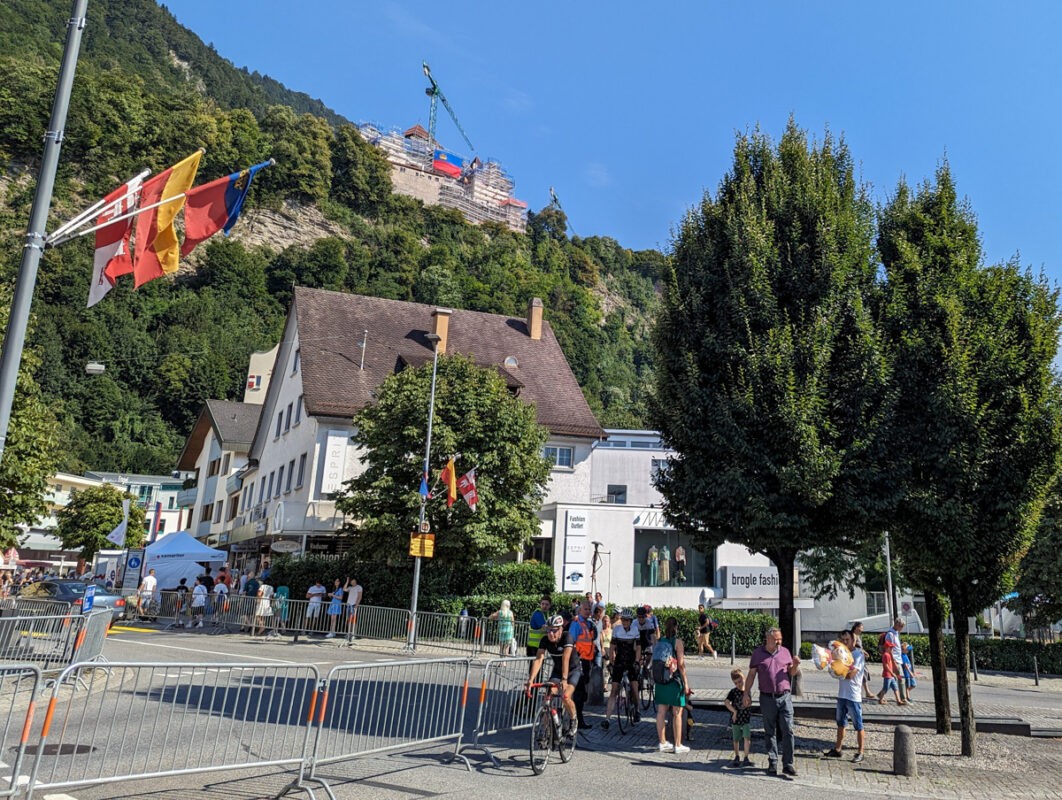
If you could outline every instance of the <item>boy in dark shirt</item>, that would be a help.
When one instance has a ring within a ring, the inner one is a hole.
[[[731,672],[731,677],[735,687],[728,694],[724,703],[731,716],[734,757],[732,767],[748,767],[752,766],[749,756],[751,745],[751,708],[744,706],[743,700],[744,688],[744,677],[741,669],[736,669]],[[743,742],[743,751],[740,749]]]

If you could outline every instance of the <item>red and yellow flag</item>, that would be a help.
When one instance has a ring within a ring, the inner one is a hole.
[[[440,473],[440,478],[447,486],[447,507],[451,507],[457,499],[457,479],[454,460],[451,456],[446,466]]]
[[[179,242],[174,227],[174,220],[183,207],[185,201],[183,197],[144,212],[137,218],[135,249],[135,257],[132,268],[136,287],[167,274],[172,274],[178,270],[180,254]],[[140,207],[149,206],[186,193],[193,183],[204,150],[200,150],[168,169],[142,184]]]

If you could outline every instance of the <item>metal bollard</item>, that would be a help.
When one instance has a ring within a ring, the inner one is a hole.
[[[734,665],[736,662],[736,633],[732,632],[731,639],[731,665]]]
[[[1035,685],[1039,687],[1039,680],[1038,659],[1036,655],[1033,656],[1034,668],[1034,677]]]
[[[977,665],[976,654],[971,648],[971,653],[972,665],[974,681],[978,681],[978,674]]]
[[[898,725],[894,731],[894,747],[893,760],[894,774],[901,776],[918,777],[918,768],[912,728],[906,725]]]

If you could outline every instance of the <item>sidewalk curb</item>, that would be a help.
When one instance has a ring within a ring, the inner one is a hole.
[[[1055,736],[1062,736],[1062,730],[1052,729],[1036,729],[1035,735],[1030,724],[1017,717],[976,717],[977,731],[1027,737],[1036,735],[1051,738]],[[920,728],[933,728],[936,724],[935,715],[914,714],[894,715],[886,713],[876,713],[864,716],[864,723],[883,725],[907,725]],[[795,717],[808,719],[831,720],[835,718],[835,705],[815,701],[805,702],[797,701],[793,705]],[[690,705],[695,708],[712,711],[728,712],[721,701],[693,699]],[[953,715],[952,722],[954,729],[958,730],[960,726],[960,718]],[[759,713],[759,706],[754,704],[752,708],[754,713]]]

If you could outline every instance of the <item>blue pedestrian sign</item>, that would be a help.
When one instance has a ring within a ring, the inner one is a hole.
[[[96,587],[94,584],[89,584],[86,588],[82,603],[82,613],[88,613],[93,609],[94,603],[94,598]]]
[[[140,568],[142,562],[140,557],[136,555],[130,555],[127,565],[129,569],[136,570]]]

